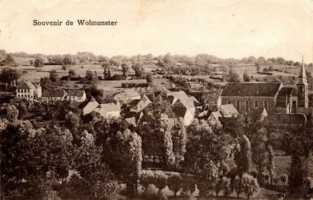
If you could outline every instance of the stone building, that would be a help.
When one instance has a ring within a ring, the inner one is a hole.
[[[297,82],[296,87],[284,87],[282,83],[275,83],[255,82],[251,83],[243,82],[228,83],[225,87],[220,96],[222,105],[229,104],[233,104],[240,113],[247,112],[256,109],[261,108],[265,108],[268,113],[282,113],[286,114],[297,113],[306,113],[309,107],[308,88],[308,84],[305,67],[302,61],[298,83]]]

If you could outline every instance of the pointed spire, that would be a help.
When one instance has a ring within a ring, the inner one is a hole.
[[[302,63],[300,73],[299,78],[306,78],[306,72],[303,60],[303,55],[302,57]]]

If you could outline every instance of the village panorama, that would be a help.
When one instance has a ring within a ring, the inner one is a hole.
[[[207,54],[200,54],[192,57],[169,54],[157,56],[153,55],[115,56],[109,57],[88,52],[79,52],[75,55],[50,55],[7,52],[0,49],[0,115],[1,199],[44,199],[48,200],[101,199],[109,200],[124,199],[178,199],[308,199],[313,197],[313,94],[312,63],[305,62],[306,58],[301,57],[297,60],[279,57],[266,58],[249,56],[241,59],[221,58]]]

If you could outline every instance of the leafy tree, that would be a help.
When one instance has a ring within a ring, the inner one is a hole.
[[[231,67],[229,71],[229,75],[228,73],[229,78],[229,82],[240,82],[240,79],[238,74],[234,71],[233,67]]]
[[[152,83],[153,79],[153,77],[151,73],[147,73],[146,76],[146,80],[148,83]]]
[[[289,183],[289,186],[291,193],[297,195],[295,196],[299,196],[302,192],[302,189],[304,181],[303,176],[304,176],[304,172],[302,162],[300,156],[296,155],[292,155],[291,158],[291,162],[289,171],[289,175],[288,179]]]
[[[73,78],[77,75],[76,74],[75,70],[71,69],[70,69],[68,73],[69,73],[68,77],[69,75],[69,78]]]
[[[234,155],[234,160],[237,166],[237,169],[240,176],[244,173],[249,171],[251,163],[251,145],[249,140],[247,136],[243,134],[243,135],[240,136],[239,140],[239,144],[236,148]]]
[[[53,84],[50,78],[46,77],[40,79],[40,84],[42,88],[47,90],[52,88]]]
[[[0,62],[0,66],[10,66],[17,67],[18,65],[15,59],[12,55],[8,54],[6,54],[5,58]]]
[[[250,78],[247,72],[245,71],[243,75],[243,80],[246,82],[250,82]]]
[[[104,150],[103,152],[103,156],[105,160],[117,176],[126,183],[127,187],[128,194],[134,194],[135,191],[137,191],[137,185],[139,177],[140,177],[142,160],[141,138],[136,132],[132,132],[128,129],[124,130],[126,131],[114,133],[108,137],[107,137],[106,141],[103,145]]]
[[[133,65],[132,68],[135,72],[135,76],[139,78],[143,76],[144,72],[144,68],[139,64],[137,63]]]
[[[37,68],[41,69],[44,65],[44,58],[42,57],[36,57],[34,62],[34,66]]]
[[[29,63],[31,66],[34,65],[34,60],[29,60]]]
[[[0,72],[0,82],[8,84],[10,87],[14,82],[14,81],[16,82],[21,76],[21,75],[20,71],[16,69],[9,68],[5,67],[7,68],[3,68]]]
[[[233,186],[235,193],[236,191],[237,197],[239,197],[239,196],[243,191],[241,178],[238,176],[236,176],[234,180]]]
[[[165,188],[166,184],[167,185],[168,176],[162,171],[155,171],[154,175],[156,180],[155,181],[156,188],[157,187],[159,188],[159,192],[161,192],[162,189]]]
[[[122,66],[123,77],[126,78],[127,78],[127,73],[129,69],[129,67],[124,63],[120,66]]]
[[[155,176],[153,171],[149,170],[142,170],[140,178],[140,184],[146,189],[148,188],[149,184],[153,184],[155,181]]]
[[[182,178],[179,173],[175,172],[173,172],[168,178],[168,180],[167,180],[169,188],[174,192],[174,196],[178,195],[177,194],[177,193],[182,186]]]
[[[5,59],[7,54],[6,51],[1,49],[0,52],[0,66],[2,62],[4,59]]]
[[[242,176],[241,181],[242,181],[242,185],[243,193],[245,193],[247,197],[247,199],[251,199],[249,198],[253,196],[253,195],[259,191],[259,185],[256,179],[252,176],[248,174],[244,173]]]
[[[58,74],[56,70],[52,70],[51,72],[50,70],[49,79],[53,82],[57,82],[58,80]]]
[[[1,116],[7,119],[12,122],[16,121],[19,115],[19,112],[15,105],[8,104],[5,104],[0,108],[0,112]]]

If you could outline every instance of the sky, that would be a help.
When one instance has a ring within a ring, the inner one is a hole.
[[[223,58],[241,58],[250,56],[281,57],[287,59],[300,61],[303,55],[305,62],[313,62],[313,0],[118,0],[95,0],[91,1],[85,0],[53,0],[49,1],[39,0],[0,0],[0,49],[4,49],[8,52],[18,52],[52,54],[75,54],[79,51],[87,51],[106,56],[121,55],[127,56],[152,53],[154,56],[167,53],[192,56],[202,53],[213,55]],[[74,26],[33,26],[33,20],[43,21],[68,20],[74,21]],[[77,19],[101,21],[117,21],[117,26],[77,26]]]

